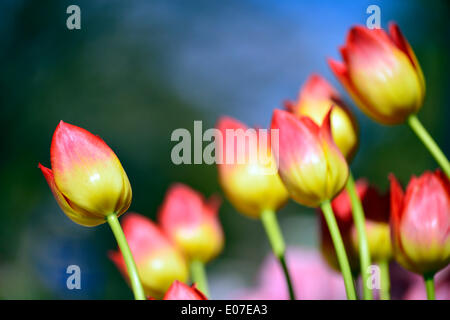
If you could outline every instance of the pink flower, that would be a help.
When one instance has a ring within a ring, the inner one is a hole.
[[[302,248],[296,248],[292,247],[287,249],[286,259],[291,275],[297,299],[302,300],[337,300],[346,299],[345,287],[341,276],[330,268],[321,257],[319,252]],[[283,272],[279,263],[271,253],[266,259],[262,267],[258,278],[259,282],[257,288],[245,292],[240,298],[247,300],[256,300],[260,299],[273,300],[285,300],[289,299],[288,292]]]

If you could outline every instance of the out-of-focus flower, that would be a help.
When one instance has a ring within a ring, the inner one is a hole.
[[[307,117],[298,118],[291,113],[281,110],[275,110],[273,115],[271,128],[279,130],[278,159],[277,159],[280,177],[294,200],[306,206],[317,207],[325,200],[330,200],[343,189],[347,180],[349,172],[347,162],[333,140],[330,127],[330,118],[331,108],[320,127],[314,121]]]
[[[345,287],[342,278],[338,273],[331,270],[316,251],[299,248],[288,248],[286,255],[287,266],[290,270],[294,289],[297,299],[302,300],[342,300],[346,299]],[[274,256],[270,255],[266,259],[259,274],[259,282],[257,288],[250,290],[244,290],[236,294],[239,299],[254,300],[285,300],[289,299],[288,291],[281,266]]]
[[[288,199],[288,194],[277,172],[275,160],[271,150],[271,137],[267,135],[263,137],[260,130],[250,129],[238,121],[228,117],[221,117],[217,124],[217,128],[222,134],[223,140],[217,145],[218,155],[222,163],[218,164],[219,178],[222,188],[229,201],[233,204],[238,211],[252,218],[259,218],[261,214],[264,210],[277,211]]]
[[[376,262],[379,261],[390,260],[392,254],[391,245],[389,223],[389,211],[390,201],[388,193],[383,195],[374,187],[369,184],[365,179],[359,179],[356,183],[355,187],[364,209],[365,215],[365,224],[371,260]],[[342,236],[353,272],[359,272],[359,245],[356,227],[353,222],[351,199],[345,188],[331,203]],[[338,264],[330,233],[321,213],[321,248],[325,258],[334,269],[339,270]]]
[[[394,257],[402,266],[411,271],[421,274],[433,274],[450,263],[450,184],[448,179],[440,170],[434,172],[426,172],[419,177],[412,177],[404,194],[400,185],[394,175],[390,174],[391,188],[391,217],[390,224]]]
[[[139,276],[145,292],[147,296],[161,298],[173,282],[177,280],[184,282],[188,279],[188,269],[187,264],[183,256],[175,247],[165,235],[160,228],[149,219],[141,215],[134,213],[129,213],[123,220],[122,226],[124,233],[137,266]],[[128,277],[125,262],[120,251],[110,251],[109,256],[126,278]]]
[[[182,184],[174,184],[168,191],[158,214],[158,219],[163,230],[172,240],[186,255],[190,259],[199,260],[203,262],[209,261],[219,254],[223,247],[224,241],[222,228],[218,219],[218,208],[220,204],[220,200],[214,196],[207,203],[201,194]]]
[[[301,89],[297,102],[289,101],[285,102],[286,109],[298,116],[306,116],[311,118],[316,124],[321,125],[325,117],[328,113],[331,107],[334,106],[331,115],[331,128],[334,141],[342,153],[347,159],[351,159],[356,151],[358,143],[358,130],[355,118],[343,102],[337,90],[330,85],[324,78],[317,74],[312,74]]]
[[[174,281],[164,296],[163,300],[208,300],[204,294],[196,288],[195,284],[190,287],[187,285],[179,281]]]
[[[425,83],[423,74],[417,59],[408,42],[396,24],[389,24],[389,35],[383,29],[369,29],[363,26],[355,26],[349,31],[345,45],[340,49],[343,59],[343,63],[330,59],[329,64],[336,76],[351,95],[359,107],[371,118],[383,124],[398,124],[404,122],[407,116],[418,111],[422,106],[425,94]]]
[[[450,300],[450,266],[448,266],[436,274],[434,278],[436,299],[439,300]],[[406,293],[403,297],[403,299],[408,300],[427,300],[425,285],[422,277],[416,277],[415,280]]]
[[[50,150],[52,170],[38,164],[51,189],[57,202],[65,214],[76,223],[86,226],[95,226],[105,222],[107,216],[113,213],[119,216],[125,212],[130,205],[132,197],[131,187],[127,176],[119,160],[115,154],[102,139],[81,128],[65,123],[61,120],[54,133]]]

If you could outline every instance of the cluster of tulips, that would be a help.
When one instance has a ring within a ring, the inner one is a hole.
[[[290,298],[296,299],[290,273],[285,256],[285,244],[275,214],[290,198],[304,206],[317,208],[321,223],[321,252],[326,261],[342,274],[348,299],[358,299],[354,278],[361,274],[363,282],[362,298],[373,299],[370,269],[373,263],[379,266],[381,274],[381,298],[389,299],[389,263],[393,258],[404,268],[423,276],[429,300],[434,298],[434,275],[450,263],[450,163],[415,115],[422,106],[425,94],[425,81],[419,64],[409,44],[396,25],[392,23],[387,34],[382,28],[371,30],[361,26],[354,27],[349,31],[346,43],[341,49],[343,62],[329,61],[331,69],[362,111],[375,121],[387,125],[407,123],[434,157],[442,169],[411,178],[405,192],[394,175],[390,174],[390,191],[383,195],[365,179],[354,180],[348,165],[356,153],[358,145],[358,128],[354,117],[335,89],[319,75],[312,75],[302,88],[297,102],[285,102],[285,110],[274,110],[271,127],[280,133],[276,153],[270,143],[263,148],[258,143],[258,158],[246,155],[244,163],[218,163],[219,180],[226,197],[237,210],[248,217],[261,220],[274,253],[283,271]],[[61,122],[55,130],[51,146],[51,170],[39,165],[58,203],[66,215],[76,223],[86,226],[95,226],[108,221],[118,242],[119,251],[110,253],[110,257],[131,285],[136,299],[205,299],[209,294],[204,265],[216,257],[224,246],[223,232],[217,214],[221,202],[216,197],[206,200],[201,194],[182,184],[176,184],[169,188],[158,214],[157,224],[137,213],[128,213],[120,225],[117,218],[129,208],[132,197],[131,187],[127,176],[114,152],[98,137],[81,128]],[[247,126],[234,119],[225,116],[216,123],[220,133],[229,130],[246,130]],[[218,156],[224,156],[228,149],[218,145]],[[190,277],[195,285],[185,285]],[[267,168],[278,168],[269,175]]]

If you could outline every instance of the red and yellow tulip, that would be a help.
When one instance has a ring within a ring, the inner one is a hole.
[[[394,175],[390,175],[391,185],[391,233],[393,244],[394,257],[402,266],[411,271],[421,274],[433,274],[450,263],[450,183],[447,177],[440,171],[426,172],[419,177],[412,177],[404,193]]]
[[[281,110],[275,110],[273,115],[271,128],[279,131],[278,156],[277,162],[281,179],[294,200],[306,206],[317,207],[324,201],[333,199],[344,187],[348,177],[349,169],[345,159],[333,140],[330,125],[330,111],[325,117],[320,127],[308,117],[297,117],[289,112]]]
[[[218,255],[223,248],[224,240],[222,228],[218,216],[218,208],[220,204],[220,200],[214,197],[206,202],[201,194],[182,184],[178,183],[170,187],[167,193],[158,215],[158,219],[163,230],[184,253],[190,259],[199,260],[204,263],[209,261]]]
[[[347,159],[351,159],[355,153],[358,145],[358,128],[354,117],[342,100],[337,90],[330,85],[324,78],[317,74],[312,74],[301,89],[297,101],[289,101],[285,102],[286,109],[299,117],[304,116],[310,117],[316,124],[321,125],[328,112],[333,105],[333,110],[331,114],[331,127],[333,139],[342,153]]]
[[[218,150],[220,159],[222,160],[218,167],[220,183],[228,199],[236,208],[240,212],[252,218],[259,218],[262,212],[265,210],[277,211],[288,199],[288,194],[277,172],[275,160],[271,150],[270,138],[266,136],[266,143],[260,143],[261,136],[259,130],[253,130],[248,132],[246,126],[237,120],[228,117],[224,117],[218,120],[217,128],[222,132],[223,141]],[[234,158],[227,162],[231,152],[233,152]],[[238,161],[240,156],[244,161]],[[253,142],[253,146],[249,145]]]
[[[54,132],[50,153],[52,170],[39,164],[39,166],[63,212],[73,221],[83,226],[94,226],[104,223],[107,216],[113,213],[118,216],[122,214],[129,208],[132,197],[132,190],[127,176],[119,160],[115,154],[102,139],[81,128],[61,121]]]
[[[396,24],[391,24],[389,28],[389,34],[381,29],[369,29],[363,26],[355,26],[349,31],[345,45],[340,49],[343,59],[343,63],[330,59],[329,64],[335,75],[351,95],[361,110],[374,120],[384,124],[390,125],[403,123],[410,114],[417,113],[422,106],[425,94],[425,80],[420,66],[414,52]]]

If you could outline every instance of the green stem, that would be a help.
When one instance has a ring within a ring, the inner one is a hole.
[[[204,265],[204,263],[198,260],[191,260],[190,265],[191,273],[193,282],[197,284],[197,288],[206,296],[208,297],[209,296],[208,283]]]
[[[368,283],[370,278],[369,269],[371,262],[366,230],[365,225],[365,220],[363,208],[359,197],[356,190],[355,185],[354,178],[350,172],[347,183],[346,189],[350,197],[352,208],[352,213],[355,226],[357,231],[359,254],[360,263],[362,280],[363,286],[363,296],[365,300],[372,300],[373,298],[372,290],[369,288]]]
[[[134,294],[135,300],[147,300],[142,286],[140,281],[135,262],[124,234],[117,217],[114,213],[107,216],[107,221],[110,226],[115,237],[125,262],[127,268],[128,274],[132,289]]]
[[[434,275],[424,275],[424,279],[426,288],[427,296],[428,300],[435,300],[435,294],[434,279]]]
[[[410,127],[416,134],[426,147],[432,155],[448,177],[450,178],[450,164],[448,160],[445,155],[431,136],[423,126],[416,115],[414,113],[408,117],[407,121]]]
[[[278,259],[282,267],[285,277],[286,282],[288,286],[289,294],[291,300],[295,300],[295,295],[291,279],[287,265],[285,259],[285,245],[283,237],[277,220],[275,212],[272,210],[264,210],[261,215],[261,219],[274,254]]]
[[[387,260],[383,260],[378,263],[380,269],[381,287],[380,292],[380,296],[381,300],[390,300],[390,280],[389,267],[389,263]]]
[[[343,276],[345,286],[348,300],[356,300],[356,292],[348,259],[343,242],[336,220],[331,206],[330,201],[326,200],[321,204],[321,208],[325,218],[335,249],[341,272]]]

